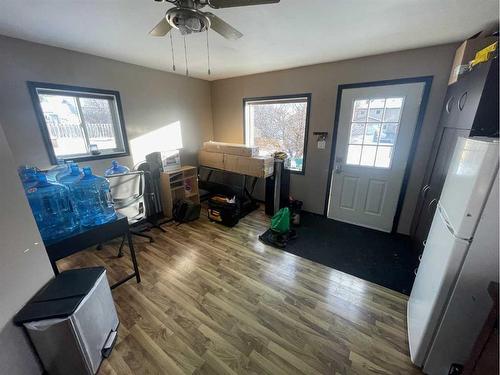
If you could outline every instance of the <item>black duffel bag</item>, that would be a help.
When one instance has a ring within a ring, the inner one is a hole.
[[[199,218],[201,210],[201,205],[185,199],[180,199],[175,202],[172,212],[174,220],[180,223],[183,223],[193,221]]]

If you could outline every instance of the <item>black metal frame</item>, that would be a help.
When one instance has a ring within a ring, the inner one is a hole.
[[[252,196],[259,177],[252,176],[246,176],[248,175],[223,170],[211,167],[200,165],[198,168],[198,177],[201,182],[202,180],[200,178],[202,169],[206,169],[208,172],[207,177],[204,181],[211,182],[210,180],[214,171],[216,172],[220,172],[223,174],[237,175],[242,176],[241,184],[239,193],[241,198],[240,205],[240,218],[242,218],[259,207],[256,199]],[[251,177],[251,189],[248,191],[247,184],[247,177]],[[247,199],[249,203],[247,209],[244,209],[245,199]],[[219,184],[225,186],[224,184]]]
[[[306,98],[307,102],[306,119],[304,140],[303,153],[304,156],[303,161],[302,171],[297,171],[289,169],[290,173],[300,175],[305,175],[307,152],[308,139],[309,127],[309,123],[311,110],[312,100],[312,93],[302,93],[300,94],[294,94],[273,96],[255,97],[249,97],[243,98],[243,138],[246,143],[246,121],[245,110],[247,102],[260,101],[269,101],[276,100],[293,99]]]
[[[56,276],[59,272],[57,265],[57,261],[73,254],[122,236],[122,243],[120,247],[118,256],[120,256],[125,238],[127,238],[128,245],[133,265],[134,272],[112,285],[111,290],[131,279],[135,277],[138,284],[141,282],[140,274],[127,217],[117,213],[118,218],[112,222],[91,228],[82,230],[74,234],[54,242],[49,242],[45,244],[46,250],[53,270]]]
[[[118,91],[100,89],[76,86],[31,81],[27,81],[28,88],[32,101],[39,126],[49,158],[52,164],[57,164],[57,158],[54,152],[50,137],[38,96],[37,89],[59,90],[69,92],[73,92],[80,97],[95,98],[101,98],[105,96],[113,97],[116,102],[116,106],[118,114],[118,119],[124,146],[124,151],[107,154],[67,158],[73,161],[87,161],[96,160],[126,156],[130,155],[129,145],[123,113],[120,95]]]
[[[334,124],[330,159],[324,210],[324,215],[326,218],[328,209],[331,185],[332,174],[335,155],[342,94],[343,90],[357,88],[394,85],[414,83],[424,83],[424,89],[422,94],[422,98],[408,158],[404,173],[403,182],[401,187],[396,210],[394,217],[391,233],[396,232],[402,209],[412,168],[420,134],[429,98],[433,80],[433,76],[422,76],[416,77],[366,82],[362,83],[344,84],[338,86]]]

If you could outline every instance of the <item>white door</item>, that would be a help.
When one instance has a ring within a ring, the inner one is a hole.
[[[418,115],[425,83],[415,83],[343,89],[342,93],[335,154],[327,216],[333,219],[387,232],[391,231]]]

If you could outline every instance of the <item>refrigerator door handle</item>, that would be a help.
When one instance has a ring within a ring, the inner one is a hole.
[[[438,203],[437,208],[442,219],[447,228],[453,236],[454,236],[458,239],[470,242],[470,239],[457,236],[455,230],[451,224],[442,206]]]

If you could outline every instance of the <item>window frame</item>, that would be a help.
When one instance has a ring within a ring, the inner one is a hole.
[[[51,164],[56,165],[59,160],[71,160],[77,162],[97,160],[127,156],[129,156],[130,152],[120,95],[118,91],[69,85],[47,83],[43,82],[27,81],[28,88],[34,108],[35,113],[42,136]],[[103,97],[112,97],[115,103],[116,109],[116,113],[111,110],[111,117],[119,123],[114,123],[115,131],[120,129],[121,137],[123,144],[123,151],[116,152],[97,155],[91,155],[72,157],[57,157],[54,151],[45,117],[40,103],[38,90],[42,89],[59,91],[82,98],[92,98],[103,99]]]
[[[247,141],[247,122],[246,109],[247,103],[252,102],[277,102],[289,100],[307,99],[306,100],[307,105],[306,110],[306,114],[304,134],[303,157],[302,170],[298,171],[290,169],[289,170],[291,174],[301,175],[305,175],[306,168],[307,154],[308,139],[310,118],[312,99],[312,93],[300,93],[298,94],[276,95],[272,96],[254,97],[247,97],[243,98],[243,136],[245,144],[249,144]]]

